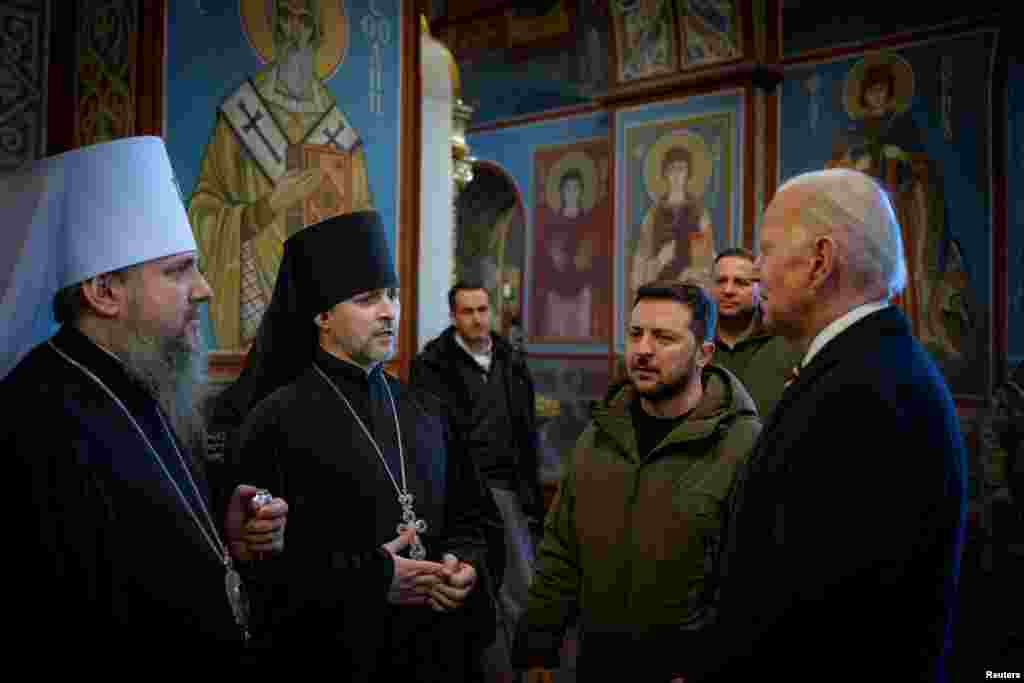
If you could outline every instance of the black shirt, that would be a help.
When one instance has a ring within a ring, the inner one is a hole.
[[[650,454],[676,427],[684,422],[692,412],[692,408],[681,416],[672,418],[663,418],[650,415],[642,408],[641,401],[638,397],[630,406],[640,459],[646,459]]]

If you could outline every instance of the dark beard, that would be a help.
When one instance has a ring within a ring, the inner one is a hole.
[[[673,382],[668,384],[658,384],[652,390],[644,391],[637,390],[640,395],[655,404],[669,400],[682,393],[686,390],[691,378],[695,372],[700,372],[696,365],[696,359],[697,349],[691,355],[686,365],[685,372]]]
[[[206,426],[202,408],[207,389],[205,377],[206,355],[204,351],[193,351],[177,340],[157,340],[133,330],[127,330],[125,339],[118,345],[115,354],[124,364],[129,374],[143,385],[155,399],[169,422],[169,426],[190,456],[193,466],[207,459]]]
[[[288,97],[302,101],[308,101],[312,99],[315,57],[315,51],[310,44],[300,45],[292,43],[281,46],[281,56],[278,62],[278,73],[277,90]]]

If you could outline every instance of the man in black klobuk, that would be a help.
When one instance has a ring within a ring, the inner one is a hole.
[[[219,413],[245,416],[232,456],[238,480],[250,479],[290,499],[293,520],[288,550],[275,560],[271,588],[259,599],[263,645],[311,654],[313,663],[326,663],[350,681],[454,681],[474,679],[479,651],[477,640],[493,633],[493,612],[475,589],[486,551],[481,520],[487,496],[473,463],[452,438],[442,408],[435,398],[409,388],[383,370],[395,352],[399,326],[398,280],[378,213],[360,212],[332,218],[298,232],[287,240],[275,291],[242,376]]]

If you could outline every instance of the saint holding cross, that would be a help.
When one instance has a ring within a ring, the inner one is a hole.
[[[218,294],[208,308],[217,347],[223,349],[245,349],[251,344],[271,296],[286,238],[307,226],[337,215],[372,208],[364,152],[359,135],[346,118],[323,83],[339,66],[346,50],[346,22],[343,3],[314,0],[241,1],[242,29],[267,67],[240,85],[221,105],[188,207],[205,275]]]

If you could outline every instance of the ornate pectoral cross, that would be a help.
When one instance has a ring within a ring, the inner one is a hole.
[[[225,569],[225,588],[228,600],[236,622],[241,631],[243,640],[248,641],[250,637],[248,629],[249,606],[239,573],[234,567],[230,556],[226,550],[223,565]]]
[[[410,559],[421,560],[426,558],[427,553],[425,547],[420,539],[419,534],[427,531],[427,524],[425,520],[417,518],[416,514],[413,508],[414,496],[409,493],[404,493],[399,495],[398,500],[403,509],[402,516],[403,522],[397,525],[397,531],[399,535],[404,533],[411,529],[415,529],[417,534],[410,546]]]

